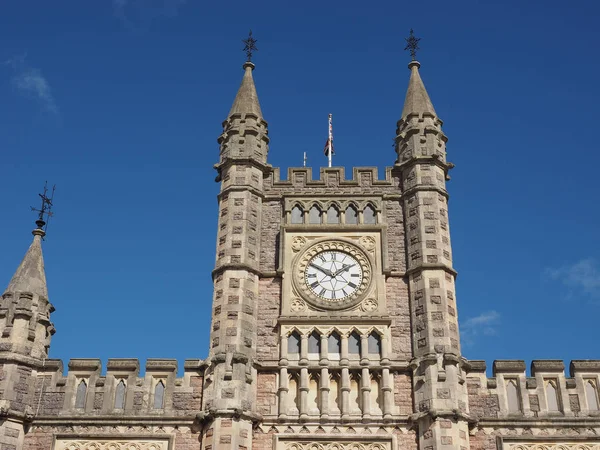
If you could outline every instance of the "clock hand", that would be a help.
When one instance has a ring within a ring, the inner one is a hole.
[[[342,268],[336,271],[333,275],[334,277],[338,277],[337,276],[355,265],[356,264],[350,264],[348,265],[344,264]]]
[[[332,272],[313,263],[309,263],[309,266],[311,266],[316,269],[320,271],[326,275],[330,277],[334,277],[335,276]]]

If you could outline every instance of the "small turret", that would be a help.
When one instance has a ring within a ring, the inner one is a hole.
[[[46,188],[42,196],[42,208],[36,211],[40,213],[33,233],[33,241],[9,283],[0,300],[0,373],[0,414],[4,419],[0,425],[0,447],[21,450],[23,443],[23,438],[26,426],[35,416],[35,381],[38,371],[44,367],[48,354],[51,337],[55,330],[49,315],[55,310],[48,300],[48,295],[42,250],[42,239],[45,235],[45,216],[49,215],[49,209],[52,204],[46,193]]]

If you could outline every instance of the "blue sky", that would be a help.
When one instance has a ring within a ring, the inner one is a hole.
[[[171,357],[180,360],[207,356],[217,211],[214,163],[218,160],[217,139],[242,77],[242,41],[251,27],[259,47],[254,75],[271,138],[269,163],[283,167],[301,165],[304,150],[314,168],[326,164],[322,151],[329,113],[333,113],[337,166],[390,166],[395,158],[392,143],[409,76],[404,41],[411,26],[421,39],[421,74],[449,138],[448,157],[456,165],[448,186],[451,197],[449,212],[464,355],[473,359],[600,359],[596,329],[600,310],[600,267],[597,106],[600,95],[600,30],[596,22],[600,9],[598,2],[519,1],[403,2],[226,2],[181,0],[3,1],[0,10],[0,141],[2,157],[0,283],[6,285],[27,248],[34,217],[30,211],[45,180],[57,185],[55,213],[44,248],[50,296],[57,309],[53,317],[57,330],[50,349],[52,358],[91,357]]]

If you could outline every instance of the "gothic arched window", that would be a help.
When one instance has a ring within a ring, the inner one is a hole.
[[[164,398],[165,386],[162,380],[160,380],[156,385],[154,395],[154,409],[161,409],[163,408]]]
[[[348,353],[351,355],[360,355],[361,345],[361,339],[359,334],[355,331],[353,331],[350,335],[348,339]]]
[[[345,213],[345,223],[348,224],[358,224],[358,212],[356,208],[352,205],[350,205],[346,208]]]
[[[288,338],[288,354],[291,355],[299,355],[300,353],[300,349],[301,339],[299,334],[297,331],[293,331]]]
[[[520,412],[521,410],[518,392],[516,380],[512,379],[507,381],[506,386],[508,409],[509,412]]]
[[[337,356],[338,358],[341,351],[341,339],[338,333],[334,331],[328,337],[328,356],[335,359]]]
[[[310,208],[309,213],[309,223],[312,224],[320,224],[321,222],[321,210],[315,205],[314,205]]]
[[[77,387],[76,393],[75,408],[79,409],[83,409],[85,408],[85,404],[87,389],[87,385],[85,381],[86,380],[81,380]]]
[[[559,410],[558,392],[555,380],[550,380],[546,382],[546,387],[545,387],[548,410],[552,412],[558,412]]]
[[[340,220],[339,215],[339,211],[335,205],[332,205],[328,208],[327,213],[327,223],[330,224],[339,224]]]
[[[375,354],[380,355],[381,353],[381,339],[379,335],[374,331],[369,334],[368,339],[368,353],[371,354]]]
[[[308,338],[308,351],[309,357],[317,358],[320,356],[321,346],[321,338],[317,331],[313,331]]]
[[[303,222],[303,209],[298,205],[297,205],[292,208],[291,215],[291,223],[294,224],[302,224]]]
[[[593,380],[588,380],[585,384],[585,391],[588,404],[588,409],[591,411],[596,411],[599,409],[598,394],[597,389],[595,384]]]
[[[125,396],[126,386],[124,380],[120,380],[118,384],[117,385],[115,393],[115,401],[114,408],[117,409],[124,409],[125,400]]]
[[[369,204],[364,208],[363,213],[363,220],[364,224],[376,224],[377,222],[375,209]]]

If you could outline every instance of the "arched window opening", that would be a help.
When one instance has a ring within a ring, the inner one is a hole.
[[[350,205],[346,208],[345,213],[345,223],[348,224],[358,224],[358,212],[356,208],[352,205]]]
[[[381,390],[381,380],[376,376],[372,376],[370,383],[370,406],[372,414],[381,415],[383,408],[383,398]]]
[[[83,409],[85,408],[85,404],[87,389],[87,385],[85,381],[86,380],[81,380],[77,387],[76,393],[75,408],[79,409]]]
[[[341,352],[341,339],[338,333],[334,331],[329,335],[328,340],[328,357],[332,359],[338,359]]]
[[[548,407],[548,411],[555,412],[559,411],[559,407],[557,387],[556,388],[555,381],[547,381],[545,391],[546,391],[546,395]]]
[[[341,412],[342,402],[341,387],[340,383],[339,376],[332,374],[331,376],[330,374],[329,393],[328,399],[329,403],[329,411],[335,414]]]
[[[117,409],[124,409],[125,398],[125,394],[126,388],[124,380],[120,380],[116,387],[115,400],[114,408]]]
[[[375,354],[380,355],[381,353],[381,339],[379,335],[374,331],[369,334],[368,339],[368,353],[371,354]]]
[[[363,222],[366,224],[376,224],[377,220],[376,219],[376,212],[374,208],[370,205],[368,205],[364,208],[363,215]]]
[[[321,339],[319,334],[315,330],[308,336],[308,350],[309,358],[319,358],[321,349]]]
[[[302,224],[303,222],[303,212],[302,208],[298,205],[297,205],[292,208],[291,215],[291,223],[294,224]]]
[[[288,338],[288,355],[299,355],[300,353],[301,338],[298,332],[294,331],[295,332],[292,332]]]
[[[508,411],[513,413],[522,411],[521,410],[516,380],[512,379],[507,381],[506,388],[508,407]]]
[[[298,394],[298,383],[296,377],[290,374],[288,382],[288,390],[286,406],[286,412],[289,414],[299,414],[299,408],[298,401],[300,397]]]
[[[309,387],[307,395],[307,399],[308,415],[320,415],[320,401],[319,378],[317,374],[312,374],[309,379]]]
[[[588,404],[588,409],[595,411],[599,410],[598,394],[597,389],[595,384],[592,380],[588,380],[585,384],[585,391]]]
[[[362,408],[361,401],[360,378],[357,373],[351,376],[349,398],[350,414],[360,414]]]
[[[359,334],[355,331],[350,334],[350,335],[348,339],[348,353],[351,355],[360,355],[361,345],[361,339]]]
[[[155,389],[154,398],[154,409],[163,409],[164,399],[165,386],[162,380],[160,380],[156,385]]]
[[[330,224],[339,224],[340,220],[339,215],[339,211],[335,205],[332,205],[328,208],[327,213],[327,223]]]
[[[315,205],[314,205],[310,208],[309,213],[309,223],[312,224],[320,224],[321,222],[321,210]]]

